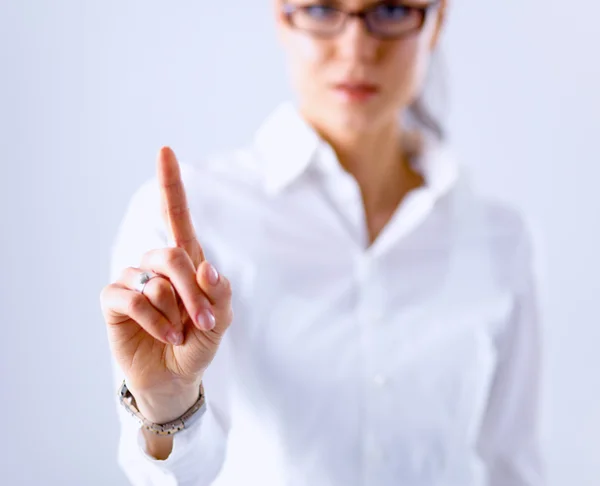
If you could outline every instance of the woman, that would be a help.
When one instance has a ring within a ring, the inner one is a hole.
[[[537,436],[539,325],[536,317],[529,238],[520,217],[512,210],[476,197],[450,155],[436,124],[417,108],[447,8],[447,1],[292,0],[274,2],[277,27],[289,61],[298,101],[280,106],[259,130],[252,145],[205,164],[179,166],[170,148],[160,150],[156,179],[148,181],[134,194],[113,248],[112,283],[102,290],[101,301],[120,387],[121,440],[118,460],[132,483],[138,485],[207,485],[241,465],[240,437],[250,437],[255,447],[269,447],[252,458],[246,484],[327,485],[542,485]]]

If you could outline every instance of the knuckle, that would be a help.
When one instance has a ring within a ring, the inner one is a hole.
[[[100,292],[100,301],[105,304],[111,300],[112,300],[114,291],[116,290],[120,290],[120,286],[114,283],[110,283],[102,288]]]
[[[174,291],[172,285],[166,280],[161,278],[157,278],[153,288],[152,293],[156,301],[163,303],[172,300],[174,295]]]
[[[189,212],[189,208],[187,204],[185,203],[177,203],[170,206],[170,213],[174,216],[180,216],[185,215]]]
[[[128,279],[134,270],[133,267],[130,266],[125,268],[120,272],[119,278],[116,280],[119,282],[127,282]]]
[[[185,260],[185,251],[181,248],[176,247],[170,248],[165,249],[164,255],[164,259],[167,266],[171,266],[176,267],[182,265]]]
[[[196,241],[195,237],[192,235],[193,236],[185,237],[180,237],[175,239],[175,243],[179,249],[180,246],[181,247],[185,247]]]
[[[189,210],[189,206],[188,206],[184,188],[179,180],[175,182],[167,185],[164,187],[176,197],[165,207],[166,212],[173,216],[178,216],[185,215]]]
[[[133,316],[140,313],[146,305],[146,298],[142,295],[138,293],[133,293],[129,300],[127,307],[127,311],[129,316]]]

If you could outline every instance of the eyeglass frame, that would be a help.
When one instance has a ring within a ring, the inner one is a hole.
[[[397,5],[418,10],[422,17],[419,26],[404,33],[397,35],[385,35],[380,33],[373,29],[368,20],[368,16],[376,8],[391,2],[383,0],[364,8],[357,10],[344,10],[335,6],[326,5],[326,7],[338,12],[344,14],[343,19],[338,30],[330,34],[317,33],[307,29],[303,29],[296,26],[293,20],[293,14],[308,7],[319,6],[314,4],[308,5],[294,5],[286,2],[282,4],[282,11],[289,26],[300,31],[307,33],[314,37],[328,39],[333,38],[341,34],[344,30],[350,18],[358,18],[361,22],[368,33],[377,38],[383,40],[401,40],[421,31],[426,23],[430,11],[439,6],[442,0],[434,0],[426,5],[410,5],[408,2]]]

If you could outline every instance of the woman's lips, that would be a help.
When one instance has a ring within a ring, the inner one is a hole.
[[[335,92],[346,101],[353,102],[360,102],[369,100],[378,94],[380,90],[378,86],[373,84],[365,83],[343,82],[333,86]]]

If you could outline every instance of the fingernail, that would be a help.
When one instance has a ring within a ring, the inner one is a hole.
[[[175,331],[169,331],[168,335],[167,333],[167,338],[168,342],[175,346],[180,346],[183,342],[183,334],[179,332]]]
[[[209,263],[208,266],[207,270],[207,274],[208,280],[211,285],[215,285],[218,283],[219,279],[219,274],[213,265]]]
[[[198,314],[197,319],[198,325],[203,329],[207,331],[212,330],[215,326],[216,321],[213,312],[209,309],[205,309]]]

